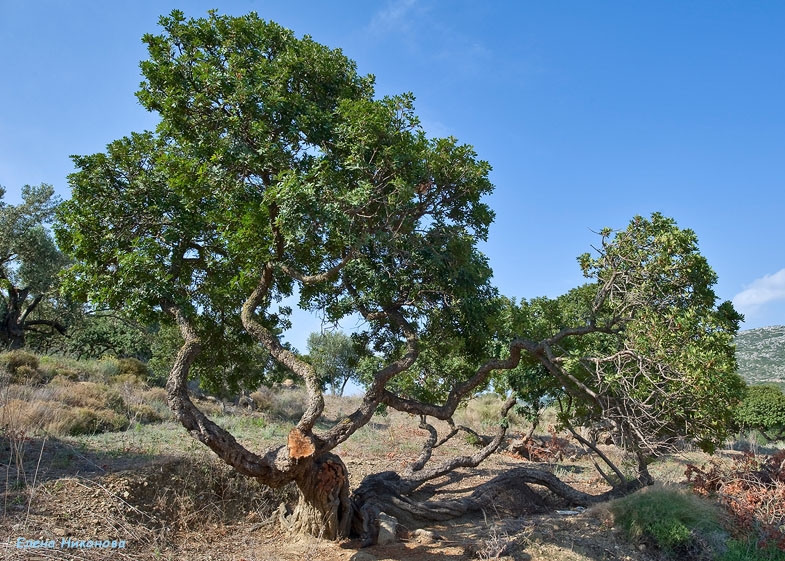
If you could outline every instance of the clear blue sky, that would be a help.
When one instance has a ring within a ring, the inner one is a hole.
[[[344,52],[358,62],[360,72],[376,74],[378,95],[413,91],[424,127],[432,136],[452,136],[472,145],[493,167],[495,223],[483,251],[489,256],[500,292],[513,297],[556,296],[583,282],[575,258],[598,240],[594,232],[606,226],[622,229],[633,215],[660,211],[697,232],[703,252],[719,276],[717,291],[721,299],[732,299],[747,317],[745,328],[785,323],[785,3],[772,1],[590,2],[400,0],[382,1],[145,1],[0,1],[0,183],[8,189],[7,202],[18,202],[22,184],[52,183],[64,199],[69,196],[66,177],[73,169],[68,155],[95,153],[113,140],[134,131],[153,128],[157,119],[140,108],[133,95],[141,79],[137,63],[147,55],[140,36],[158,30],[157,17],[177,7],[190,16],[203,16],[212,6],[232,15],[252,11]],[[316,326],[305,324],[291,340],[303,351],[305,335]]]

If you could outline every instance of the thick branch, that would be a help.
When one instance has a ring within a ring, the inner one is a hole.
[[[225,462],[242,474],[257,478],[265,484],[275,487],[281,486],[293,480],[297,474],[297,462],[290,457],[285,446],[269,450],[263,457],[251,452],[237,442],[233,436],[207,418],[191,401],[187,389],[188,372],[194,360],[201,350],[201,344],[198,336],[190,324],[180,311],[170,305],[165,305],[164,309],[176,320],[184,341],[170,372],[166,387],[169,406],[177,418],[195,439],[205,444]]]
[[[296,374],[302,377],[305,382],[309,397],[308,407],[301,418],[296,428],[302,435],[310,435],[312,428],[324,409],[324,402],[317,376],[313,366],[300,359],[292,352],[284,347],[276,336],[256,319],[256,310],[268,296],[273,281],[273,267],[272,263],[266,263],[262,275],[256,288],[243,304],[241,312],[241,319],[244,326],[249,333],[264,345],[273,358]]]
[[[313,275],[303,275],[285,264],[279,264],[279,267],[282,271],[293,279],[305,284],[314,284],[328,281],[335,278],[336,276],[351,259],[352,254],[348,253],[340,262],[331,268],[321,273]]]
[[[423,468],[410,474],[402,480],[404,492],[409,493],[427,481],[441,476],[462,467],[476,467],[498,448],[505,436],[508,424],[506,421],[508,412],[517,401],[515,396],[510,396],[501,407],[499,427],[495,436],[492,441],[473,455],[454,457],[428,469]]]
[[[56,321],[52,320],[31,320],[24,323],[23,327],[26,329],[30,326],[34,326],[41,325],[49,327],[56,330],[62,335],[66,335],[66,327]]]

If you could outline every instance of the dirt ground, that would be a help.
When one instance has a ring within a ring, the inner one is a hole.
[[[129,446],[101,449],[79,446],[66,439],[25,439],[21,442],[6,439],[0,443],[0,461],[5,469],[2,517],[0,521],[0,558],[12,560],[55,559],[103,559],[207,561],[328,560],[407,560],[420,561],[484,559],[531,560],[657,560],[655,552],[628,543],[611,528],[612,522],[602,508],[579,512],[555,501],[545,514],[513,516],[505,512],[487,512],[426,528],[399,528],[398,542],[361,549],[358,539],[338,543],[289,535],[280,528],[275,514],[280,503],[294,500],[294,489],[271,490],[228,470],[200,447],[176,447],[171,439],[178,438],[187,443],[190,437],[176,429],[154,453]],[[339,450],[348,467],[352,486],[356,486],[366,474],[400,467],[416,450],[416,444],[400,442],[407,435],[414,440],[418,433],[388,420],[358,443]],[[525,461],[508,454],[495,454],[476,469],[433,481],[425,491],[460,496],[508,468]],[[604,490],[587,462],[567,462],[549,467],[567,482],[586,491],[597,492]],[[399,445],[373,448],[368,443],[375,438],[395,438]]]

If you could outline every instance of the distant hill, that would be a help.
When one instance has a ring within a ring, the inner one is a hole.
[[[750,383],[778,383],[785,388],[785,326],[770,326],[740,332],[736,337],[737,357],[739,368],[739,373]]]

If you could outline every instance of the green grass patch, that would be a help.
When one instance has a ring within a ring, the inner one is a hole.
[[[661,486],[653,486],[612,502],[607,506],[613,516],[615,526],[619,527],[632,542],[650,545],[677,556],[688,554],[709,548],[715,550],[722,549],[726,536],[721,525],[721,511],[718,505],[676,488]]]
[[[723,554],[718,557],[718,561],[785,561],[785,551],[780,550],[774,544],[769,544],[762,548],[755,538],[749,538],[745,540],[730,540],[727,545],[727,549]]]

